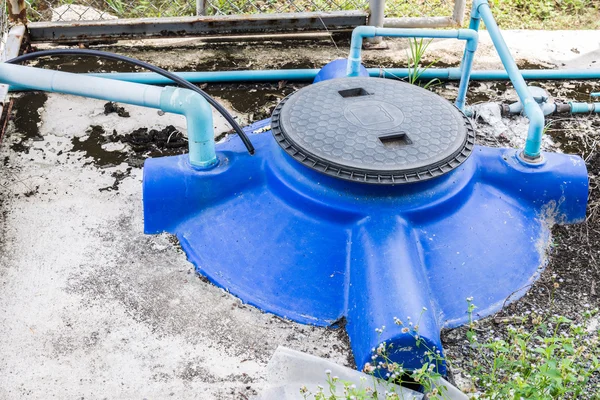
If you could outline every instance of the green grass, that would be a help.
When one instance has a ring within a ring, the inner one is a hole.
[[[502,29],[600,29],[600,0],[489,0],[498,23]],[[30,0],[31,7],[34,11],[29,13],[32,20],[47,18],[50,5],[57,6],[70,3],[87,4],[122,18],[157,17],[188,16],[195,14],[195,0]],[[206,0],[208,15],[271,12],[327,11],[366,9],[368,5],[368,0]],[[454,0],[387,0],[386,5],[386,16],[393,17],[447,16],[452,14]],[[470,10],[470,0],[466,8]],[[464,23],[468,23],[468,15]]]
[[[495,17],[500,27],[504,29],[541,29],[548,30],[571,29],[600,29],[600,0],[489,0]]]

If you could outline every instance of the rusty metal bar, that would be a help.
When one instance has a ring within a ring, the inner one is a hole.
[[[145,38],[152,37],[170,37],[239,34],[277,33],[350,30],[357,26],[367,24],[367,13],[359,11],[342,11],[340,12],[320,12],[242,15],[181,17],[171,18],[118,19],[114,20],[65,22],[37,22],[28,24],[29,36],[30,41],[75,42],[83,42],[96,40]]]
[[[18,56],[20,49],[26,30],[25,25],[16,25],[10,29],[5,42],[1,49],[0,56],[0,62],[3,62],[7,60]],[[4,84],[0,84],[0,116],[4,116],[8,119],[8,113],[4,113],[4,109],[8,96],[9,86]],[[5,122],[0,121],[0,126]]]

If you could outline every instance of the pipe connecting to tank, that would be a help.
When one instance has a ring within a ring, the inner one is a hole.
[[[187,125],[190,164],[197,168],[209,168],[217,163],[215,149],[212,111],[207,101],[199,94],[190,90],[171,87],[159,87],[135,83],[118,81],[76,74],[8,64],[0,62],[0,82],[36,90],[48,91],[87,97],[159,109],[163,111],[182,115],[186,117]]]
[[[467,41],[460,69],[460,78],[459,91],[455,104],[461,110],[465,111],[465,100],[472,67],[474,53],[477,47],[478,37],[478,31],[481,20],[485,23],[494,46],[523,106],[524,113],[530,121],[525,147],[521,155],[524,161],[536,163],[541,160],[540,152],[542,136],[545,123],[544,114],[533,97],[506,44],[492,14],[487,0],[474,0],[469,29],[448,30],[442,31],[427,29],[405,29],[379,28],[368,26],[362,26],[355,28],[352,34],[347,72],[347,76],[354,77],[359,75],[361,64],[361,58],[362,42],[364,38],[379,36],[399,37],[434,38],[453,38]]]
[[[362,43],[364,38],[370,38],[379,36],[388,37],[423,38],[443,38],[463,40],[467,42],[465,48],[465,52],[460,70],[460,77],[459,92],[455,104],[459,109],[464,111],[466,95],[472,67],[473,57],[478,45],[478,34],[476,30],[468,29],[449,30],[378,28],[371,26],[359,26],[353,30],[350,47],[350,52],[348,60],[347,73],[347,77],[354,77],[359,76],[361,64],[361,57]]]
[[[545,123],[544,114],[530,92],[527,85],[516,64],[503,38],[499,28],[492,14],[487,0],[474,0],[471,16],[470,28],[476,30],[479,28],[480,20],[484,22],[494,46],[523,105],[524,112],[530,122],[525,147],[522,154],[524,160],[530,162],[536,162],[540,160],[541,142]]]

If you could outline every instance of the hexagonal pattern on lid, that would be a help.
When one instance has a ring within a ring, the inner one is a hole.
[[[427,90],[404,82],[375,78],[342,78],[317,83],[306,87],[290,95],[277,106],[272,115],[272,132],[277,141],[284,150],[298,161],[318,171],[344,179],[374,183],[390,184],[415,182],[442,175],[459,166],[470,155],[474,142],[475,134],[469,121],[456,107],[443,98]]]

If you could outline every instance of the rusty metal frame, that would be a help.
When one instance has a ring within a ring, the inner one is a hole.
[[[7,60],[18,56],[23,39],[26,33],[26,29],[24,25],[16,25],[9,30],[6,41],[5,40],[4,45],[0,50],[0,62],[3,62]],[[4,110],[8,96],[9,85],[0,84],[0,116],[5,116]],[[0,121],[0,125],[3,125],[3,121]]]
[[[339,31],[350,30],[359,25],[366,25],[368,16],[367,12],[355,11],[333,12],[288,13],[243,15],[178,17],[179,18],[143,18],[94,21],[60,22],[33,22],[28,24],[29,38],[31,42],[47,41],[56,42],[81,42],[106,40],[148,38],[155,37],[165,38],[170,37],[218,35],[263,34],[306,32]]]

